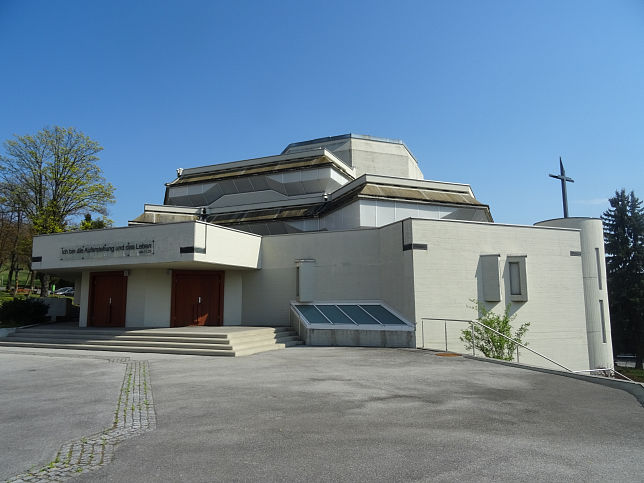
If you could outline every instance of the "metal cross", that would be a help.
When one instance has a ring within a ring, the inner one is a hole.
[[[561,156],[560,158],[560,175],[549,174],[550,177],[555,178],[561,180],[563,205],[564,218],[568,218],[568,210],[567,195],[566,182],[570,182],[573,183],[574,181],[572,178],[566,177],[564,167],[562,163]]]

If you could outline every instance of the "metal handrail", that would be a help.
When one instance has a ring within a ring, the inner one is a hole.
[[[584,370],[572,371],[575,373],[588,373],[592,376],[594,372],[608,372],[612,377],[617,378],[617,376],[631,382],[636,382],[612,368],[598,368],[594,369]]]
[[[438,321],[443,320],[445,324],[445,336],[446,352],[447,350],[447,321],[466,322],[471,324],[472,342],[472,349],[473,355],[475,355],[474,342],[474,324],[477,324],[483,327],[484,329],[489,330],[502,337],[516,344],[517,346],[517,362],[519,362],[518,353],[518,348],[519,346],[539,356],[573,374],[574,371],[565,366],[534,350],[529,348],[520,342],[505,335],[489,327],[477,320],[467,319],[455,319],[433,318],[421,318],[421,322],[425,320],[434,320]],[[421,328],[422,332],[423,342],[424,344],[424,325],[423,323]]]

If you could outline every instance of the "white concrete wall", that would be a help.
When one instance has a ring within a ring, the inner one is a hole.
[[[340,208],[322,217],[308,220],[300,220],[288,223],[292,226],[304,231],[315,230],[348,230],[363,227],[380,227],[409,218],[432,219],[455,219],[485,221],[485,213],[482,209],[470,208],[459,208],[454,206],[409,202],[395,200],[359,199]]]
[[[171,224],[141,225],[101,230],[72,232],[34,237],[32,255],[42,257],[42,261],[32,263],[32,269],[54,272],[61,269],[91,270],[95,268],[106,269],[115,269],[151,266],[158,264],[172,264],[197,261],[218,266],[232,266],[244,268],[258,268],[261,237],[247,233],[201,222],[184,222]],[[94,246],[116,244],[127,242],[132,243],[154,241],[154,254],[136,256],[119,253],[107,253],[101,256],[86,257],[82,259],[63,256],[61,250],[83,246]],[[180,253],[180,247],[206,248],[206,253]]]
[[[126,327],[170,327],[171,294],[171,271],[166,269],[135,269],[129,271],[127,286],[126,317]]]
[[[413,316],[413,290],[406,290],[411,284],[411,278],[403,280],[411,271],[411,256],[407,260],[402,254],[400,224],[382,229],[371,229],[269,236],[262,238],[262,270],[243,273],[243,320],[246,325],[289,325],[289,303],[296,299],[296,259],[315,259],[313,270],[315,301],[383,300],[407,318]]]
[[[401,223],[396,223],[379,229],[379,266],[380,270],[379,279],[379,298],[397,311],[408,321],[413,323],[415,319],[415,296],[413,270],[413,254],[411,250],[403,251],[403,231],[411,228],[409,220]]]
[[[242,307],[243,283],[242,272],[238,271],[230,270],[225,272],[224,279],[224,296],[223,319],[223,325],[242,325]]]
[[[472,319],[478,315],[470,307],[470,299],[484,300],[479,259],[481,255],[500,254],[501,302],[486,305],[500,314],[511,299],[507,258],[513,255],[525,255],[527,274],[527,302],[512,302],[511,313],[518,315],[512,327],[516,327],[525,322],[532,322],[525,339],[529,342],[529,347],[546,355],[574,370],[588,369],[589,363],[586,340],[586,327],[584,307],[584,292],[581,258],[569,254],[580,249],[579,231],[452,221],[413,220],[413,242],[428,244],[428,251],[413,250],[413,265],[416,320],[418,324],[417,343],[422,344],[422,329],[421,318]],[[442,323],[424,323],[426,339],[438,337],[437,349],[443,349],[444,328]],[[544,360],[523,351],[520,358],[521,362],[550,367]],[[459,344],[458,339],[462,327],[456,323],[450,325],[450,344]],[[462,350],[462,347],[449,347],[453,350]]]
[[[289,148],[288,152],[291,153],[323,147],[330,151],[345,163],[355,168],[357,177],[365,173],[409,178],[414,179],[423,179],[423,175],[417,163],[411,154],[403,144],[366,139],[352,138],[346,138],[330,142],[322,140],[318,143],[308,144],[304,146]]]
[[[90,271],[83,271],[81,277],[81,285],[79,305],[80,305],[79,318],[79,327],[88,327],[88,316],[89,298],[90,276]],[[35,244],[35,238],[34,241]]]
[[[365,173],[416,179],[423,179],[423,175],[417,163],[404,145],[400,144],[375,141],[351,138],[351,163],[356,171],[356,176],[358,177]]]
[[[206,254],[194,254],[194,260],[209,263],[215,262],[219,265],[246,268],[259,268],[260,260],[260,252],[262,237],[258,235],[254,235],[239,231],[213,225],[199,224],[195,226],[195,242],[196,244],[203,240],[203,244],[206,248]]]

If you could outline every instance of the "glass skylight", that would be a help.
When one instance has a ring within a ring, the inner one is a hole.
[[[295,304],[294,306],[304,319],[311,325],[324,325],[328,326],[339,325],[352,325],[357,326],[361,325],[378,326],[404,326],[408,325],[404,321],[380,304],[354,304],[344,303],[342,304]]]

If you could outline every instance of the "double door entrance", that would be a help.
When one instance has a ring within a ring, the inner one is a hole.
[[[171,326],[176,327],[195,325],[222,325],[223,317],[224,271],[173,271],[171,315]]]
[[[224,271],[173,271],[171,298],[171,326],[176,327],[195,325],[223,325]],[[88,314],[88,325],[96,327],[125,327],[128,278],[123,271],[114,271],[110,272],[95,272],[90,274],[90,288]],[[144,325],[139,321],[128,321],[129,326]],[[154,297],[154,293],[146,293],[146,297]],[[142,301],[132,300],[135,305]]]

